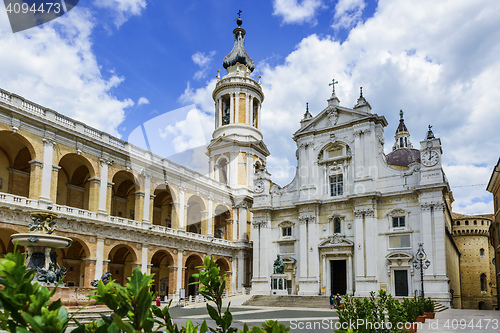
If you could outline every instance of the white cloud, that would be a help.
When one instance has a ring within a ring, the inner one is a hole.
[[[275,0],[273,4],[274,10],[273,15],[281,16],[283,20],[283,23],[290,24],[302,24],[308,22],[314,24],[316,23],[315,17],[318,10],[323,6],[321,0]]]
[[[65,115],[84,122],[90,125],[117,135],[117,126],[124,120],[124,109],[135,104],[131,99],[118,100],[111,92],[125,79],[113,73],[102,73],[92,50],[91,34],[94,26],[91,12],[82,7],[77,6],[66,15],[42,26],[13,34],[10,29],[5,11],[0,12],[0,41],[0,62],[2,66],[0,77],[2,88],[22,96],[39,104],[55,110]]]
[[[131,17],[141,15],[142,11],[146,8],[146,0],[95,0],[93,3],[95,6],[108,9],[113,13],[114,23],[117,28],[119,27]]]
[[[208,54],[199,51],[192,55],[192,59],[194,63],[200,67],[200,70],[195,73],[194,78],[198,80],[206,77],[207,75],[207,66],[212,60],[216,52],[214,51],[209,52]]]
[[[140,97],[137,103],[137,105],[141,105],[150,104],[149,100],[148,99],[144,97]]]
[[[366,5],[365,0],[339,0],[335,7],[334,22],[331,27],[338,28],[344,28],[348,29],[354,26],[361,21],[363,11]]]

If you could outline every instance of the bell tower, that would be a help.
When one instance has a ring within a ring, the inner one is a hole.
[[[255,68],[255,63],[246,52],[244,41],[246,32],[241,26],[243,21],[239,16],[236,20],[238,27],[233,30],[234,44],[232,51],[223,59],[223,67],[227,70],[227,74],[221,78],[219,70],[217,77],[217,83],[212,95],[215,103],[215,129],[213,133],[211,142],[207,147],[209,159],[210,177],[226,184],[233,189],[239,189],[237,193],[251,200],[253,189],[253,177],[256,169],[264,168],[266,157],[270,154],[263,141],[261,130],[261,105],[264,99],[264,95],[259,81],[255,81],[250,76]]]

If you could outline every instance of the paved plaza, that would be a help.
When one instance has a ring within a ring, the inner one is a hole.
[[[266,320],[277,320],[292,328],[290,332],[294,333],[319,332],[332,332],[335,328],[338,318],[336,311],[328,309],[294,308],[264,307],[243,306],[242,303],[249,297],[236,297],[231,300],[231,310],[233,317],[233,327],[242,328],[245,323],[250,327],[258,325]],[[500,311],[488,310],[470,310],[450,309],[436,314],[436,319],[428,320],[418,328],[418,332],[424,333],[431,332],[487,332],[496,333],[500,332]],[[178,325],[185,325],[187,318],[195,324],[201,324],[205,318],[210,325],[214,324],[208,315],[204,303],[193,306],[172,308],[171,313]]]

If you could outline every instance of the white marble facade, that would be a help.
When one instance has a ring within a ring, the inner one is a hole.
[[[255,190],[253,206],[253,267],[252,294],[269,294],[273,261],[279,253],[284,260],[290,294],[312,295],[336,293],[366,296],[372,291],[383,289],[396,296],[410,296],[421,289],[420,271],[412,266],[419,243],[423,243],[431,265],[425,270],[424,283],[425,295],[449,304],[449,276],[446,263],[447,241],[446,228],[450,229],[448,204],[451,193],[441,166],[441,142],[430,131],[420,144],[420,150],[412,149],[410,143],[395,147],[394,157],[407,159],[406,163],[392,166],[387,163],[388,157],[384,153],[384,129],[387,125],[386,119],[372,112],[369,104],[361,95],[354,108],[341,107],[334,92],[325,109],[314,117],[307,111],[294,138],[297,145],[297,172],[292,182],[283,188],[271,182],[271,175],[264,170],[256,173],[254,186]],[[409,134],[401,119],[403,128],[395,138],[404,137],[409,141]],[[408,158],[413,153],[414,160]]]

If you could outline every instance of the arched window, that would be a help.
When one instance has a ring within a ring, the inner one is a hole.
[[[469,221],[467,219],[465,222],[465,225],[469,225]]]
[[[340,218],[336,217],[335,219],[334,217],[334,233],[341,233],[341,223]]]
[[[456,224],[458,226],[460,226],[460,221],[457,221]]]
[[[400,146],[401,148],[404,147],[403,144],[403,139],[401,136],[400,141]]]
[[[481,292],[486,291],[486,276],[483,272],[483,274],[481,274],[480,278]]]
[[[477,225],[477,220],[475,220],[473,221],[474,225]]]
[[[483,257],[484,255],[485,250],[482,248],[480,250],[480,256]]]

